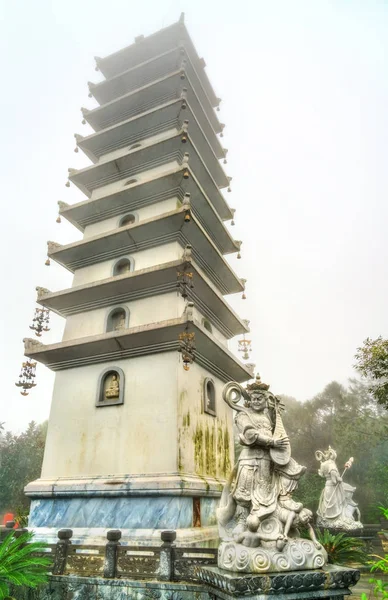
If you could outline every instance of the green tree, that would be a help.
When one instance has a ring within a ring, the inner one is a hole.
[[[0,514],[7,511],[14,512],[18,509],[28,509],[29,505],[29,499],[24,495],[23,488],[31,481],[40,477],[47,427],[47,422],[39,425],[32,421],[23,433],[17,435],[8,431],[3,435],[0,447]]]
[[[382,405],[388,411],[388,339],[383,339],[381,336],[374,340],[368,338],[364,341],[363,346],[359,347],[355,356],[356,360],[355,369],[364,377],[368,379],[368,384],[369,390],[378,404]]]
[[[338,457],[337,463],[340,470],[342,466],[350,456],[354,456],[354,464],[350,472],[346,475],[345,480],[357,487],[355,500],[359,505],[363,522],[375,522],[379,517],[377,505],[387,503],[388,489],[388,417],[382,406],[378,405],[364,383],[351,379],[347,388],[336,382],[332,382],[325,387],[323,391],[310,400],[303,403],[283,395],[285,410],[283,418],[286,430],[291,440],[293,458],[308,468],[301,480],[294,496],[315,512],[317,508],[320,494],[325,482],[317,475],[319,465],[315,458],[315,450],[325,449],[330,445],[337,451]]]

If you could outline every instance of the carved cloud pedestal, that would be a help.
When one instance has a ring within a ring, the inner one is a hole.
[[[221,542],[219,547],[218,562],[219,567],[228,571],[243,573],[257,573],[280,572],[322,568],[327,561],[327,554],[324,548],[317,549],[311,541],[306,539],[295,539],[289,541],[281,552],[278,549],[261,547],[251,548],[246,547],[241,544],[237,544],[233,541],[227,542],[228,541]]]

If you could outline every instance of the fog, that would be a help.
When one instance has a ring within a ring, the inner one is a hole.
[[[66,222],[56,225],[57,201],[76,202],[84,198],[76,187],[65,188],[68,167],[80,168],[90,163],[82,153],[74,154],[74,132],[86,135],[92,130],[81,124],[80,106],[94,107],[94,100],[88,98],[87,82],[102,79],[94,69],[93,55],[105,56],[131,43],[138,34],[147,35],[177,20],[184,10],[186,24],[199,53],[206,61],[208,74],[217,94],[222,98],[220,120],[226,124],[223,143],[229,150],[226,173],[233,177],[231,194],[226,194],[228,203],[237,209],[234,237],[243,240],[242,260],[229,259],[236,272],[247,279],[247,299],[228,298],[242,318],[251,319],[252,361],[273,390],[303,400],[315,395],[331,380],[345,381],[352,376],[355,350],[367,336],[388,335],[387,227],[388,51],[388,6],[386,2],[270,0],[234,1],[156,1],[88,0],[4,2],[0,3],[0,39],[2,62],[1,108],[2,254],[3,291],[1,295],[2,339],[0,418],[8,429],[20,431],[32,420],[40,422],[48,417],[54,374],[39,364],[37,370],[37,387],[25,398],[15,386],[23,357],[23,337],[33,337],[29,328],[34,312],[37,285],[54,290],[70,287],[73,276],[53,262],[49,268],[45,266],[47,240],[67,243],[80,238],[80,233]],[[53,315],[50,330],[42,339],[45,344],[61,340],[64,320]]]

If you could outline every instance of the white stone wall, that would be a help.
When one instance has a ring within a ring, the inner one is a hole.
[[[95,199],[103,197],[107,195],[113,194],[128,188],[135,184],[125,185],[126,182],[133,178],[137,180],[137,182],[145,182],[160,176],[180,165],[177,160],[175,160],[149,170],[137,173],[132,176],[128,176],[107,185],[94,189],[91,195],[91,199]]]
[[[80,476],[177,472],[177,406],[178,388],[177,384],[178,352],[164,353],[77,368],[58,372],[56,376],[41,478]],[[110,365],[120,367],[125,373],[124,405],[95,407],[98,379],[101,372]]]
[[[138,252],[134,252],[130,255],[126,254],[122,256],[85,267],[76,270],[74,274],[73,283],[73,287],[90,283],[111,277],[114,265],[120,258],[128,257],[134,259],[134,270],[139,270],[180,259],[183,254],[183,247],[177,242],[172,242],[156,248],[151,248]]]
[[[193,473],[203,476],[211,476],[223,480],[228,476],[233,465],[234,458],[233,431],[233,418],[232,411],[222,399],[221,395],[224,383],[195,362],[190,367],[188,372],[184,371],[180,358],[178,373],[178,457],[179,470],[183,473]],[[203,400],[204,394],[204,384],[207,377],[211,378],[214,382],[216,394],[216,416],[205,413]]]
[[[134,153],[141,149],[153,144],[157,142],[169,138],[173,134],[177,132],[176,127],[167,131],[158,134],[148,138],[144,140],[140,140],[136,143],[141,143],[141,148],[138,147],[129,152],[128,150],[135,142],[124,147],[105,154],[100,157],[98,162],[101,164],[102,163],[117,159],[129,153]]]
[[[227,346],[228,345],[228,341],[227,339],[217,328],[210,318],[206,316],[199,310],[194,306],[194,310],[193,312],[195,320],[197,320],[202,326],[203,328],[203,321],[206,320],[210,323],[212,330],[211,334],[209,335],[213,335],[218,341]]]
[[[119,227],[119,223],[122,217],[128,214],[134,214],[137,220],[136,222],[140,223],[145,220],[176,210],[181,204],[177,196],[163,201],[159,202],[134,211],[129,210],[118,216],[103,220],[86,227],[84,231],[84,239],[111,231]]]
[[[175,292],[165,294],[141,299],[123,303],[105,308],[90,311],[77,314],[67,317],[63,338],[63,341],[80,338],[87,336],[98,335],[105,333],[106,329],[107,318],[110,312],[116,307],[127,307],[129,311],[129,320],[128,327],[131,328],[157,322],[181,317],[185,308],[185,301]]]

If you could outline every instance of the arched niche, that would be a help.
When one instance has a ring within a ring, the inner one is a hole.
[[[133,224],[138,221],[137,215],[133,213],[128,213],[126,214],[120,218],[119,223],[119,227],[122,227]]]
[[[123,370],[118,367],[109,367],[100,373],[98,382],[96,402],[97,407],[109,406],[123,404],[124,402],[124,392],[125,378]]]
[[[216,416],[216,392],[215,385],[213,379],[209,378],[205,378],[203,386],[203,407],[205,412],[213,416]]]
[[[123,275],[128,273],[134,270],[134,260],[130,257],[124,257],[119,259],[114,263],[112,273],[113,276]]]
[[[117,306],[110,310],[107,315],[105,327],[105,332],[109,332],[118,331],[128,328],[129,322],[129,309],[125,306]]]

